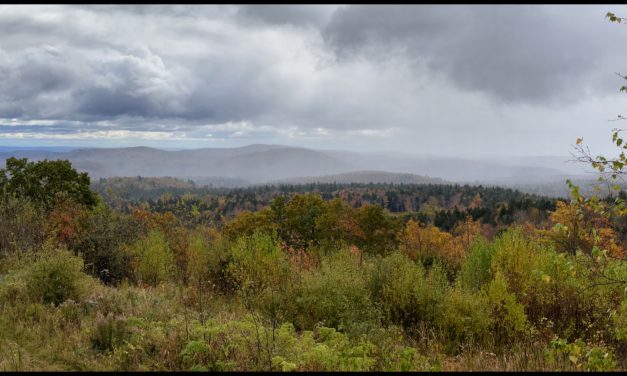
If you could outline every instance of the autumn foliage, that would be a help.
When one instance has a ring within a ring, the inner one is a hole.
[[[112,207],[101,202],[90,206],[65,194],[44,205],[26,196],[5,195],[0,198],[0,352],[0,370],[80,370],[315,371],[423,371],[464,369],[517,370],[625,370],[627,327],[625,233],[619,218],[603,215],[591,204],[580,200],[543,202],[502,196],[499,200],[471,191],[466,200],[458,188],[443,188],[410,211],[393,211],[369,201],[385,193],[385,188],[342,189],[342,198],[328,194],[292,192],[275,196],[268,204],[218,218],[220,225],[198,223],[210,210],[197,205],[159,212],[148,200]],[[237,195],[227,192],[217,198],[216,210],[234,208]],[[410,207],[420,200],[390,194],[385,205]],[[421,192],[419,188],[401,187],[403,194]],[[456,204],[443,210],[444,203]]]

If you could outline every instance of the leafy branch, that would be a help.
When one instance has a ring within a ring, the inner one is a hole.
[[[608,18],[610,22],[614,22],[619,23],[623,22],[626,19],[623,17],[616,16],[613,12],[609,12],[606,14],[606,18]]]

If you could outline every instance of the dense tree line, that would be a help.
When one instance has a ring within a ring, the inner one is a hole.
[[[538,224],[547,219],[547,211],[555,209],[556,199],[522,193],[518,191],[504,188],[463,185],[418,184],[336,184],[270,185],[231,189],[217,188],[181,188],[171,183],[171,179],[164,179],[159,187],[159,178],[150,178],[150,184],[158,187],[145,186],[146,179],[137,178],[123,185],[102,178],[95,187],[103,196],[109,205],[129,212],[138,207],[161,213],[172,212],[190,226],[201,224],[221,227],[227,221],[243,211],[257,211],[269,206],[276,197],[288,198],[297,194],[314,193],[324,200],[340,199],[355,208],[367,205],[378,205],[390,212],[405,218],[420,218],[422,222],[431,223],[447,231],[452,230],[456,223],[468,217],[493,226],[507,226],[529,219]]]

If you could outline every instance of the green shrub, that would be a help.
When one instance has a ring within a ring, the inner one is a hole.
[[[184,347],[180,354],[182,361],[183,368],[189,370],[226,371],[247,370],[251,371],[270,370],[272,355],[268,346],[270,338],[268,334],[268,328],[260,326],[258,321],[249,315],[246,320],[240,321],[233,320],[222,323],[215,320],[208,320],[204,325],[194,322],[191,334],[192,338]]]
[[[477,237],[471,247],[468,255],[464,260],[458,277],[462,287],[467,290],[474,292],[477,292],[492,279],[493,275],[491,268],[492,258],[494,254],[494,249],[492,245],[487,243],[485,239],[481,237]]]
[[[199,286],[204,286],[210,279],[210,262],[212,257],[211,253],[210,245],[207,240],[198,234],[193,234],[189,240],[188,253],[188,259],[187,272],[192,283]]]
[[[379,358],[384,354],[394,353],[394,359],[398,359],[399,363],[394,364],[392,369],[413,370],[422,370],[436,368],[410,348],[395,342],[396,347],[391,350],[380,349],[373,343],[365,338],[353,339],[333,328],[319,327],[312,331],[306,330],[298,334],[291,323],[283,323],[274,330],[261,324],[249,315],[244,321],[229,321],[222,323],[211,320],[203,325],[194,324],[193,338],[186,344],[180,354],[184,369],[189,370],[218,371],[254,370],[275,371],[369,371],[380,369],[376,366],[387,360]]]
[[[174,258],[165,237],[161,232],[153,230],[145,237],[137,241],[131,245],[130,253],[134,256],[134,272],[135,278],[141,282],[154,286],[171,278],[174,271]]]
[[[241,294],[252,298],[257,296],[267,288],[274,289],[279,289],[284,280],[289,274],[289,261],[281,250],[278,240],[274,236],[264,233],[256,232],[249,236],[240,237],[231,249],[231,260],[228,266],[228,271],[237,285]]]
[[[189,267],[193,278],[207,278],[207,282],[213,290],[226,296],[230,296],[238,290],[239,286],[238,282],[231,273],[230,269],[233,258],[232,253],[233,243],[225,237],[222,237],[213,241],[202,240],[193,238],[190,244],[190,251],[199,256],[200,260],[195,260],[192,257],[189,261],[197,264]],[[205,261],[206,270],[202,267]]]
[[[192,340],[187,343],[181,353],[181,357],[184,364],[188,365],[189,369],[192,371],[208,371],[210,370],[203,365],[210,352],[210,349],[206,342],[202,340]]]
[[[493,280],[491,287],[494,293],[505,293],[522,306],[525,314],[531,322],[537,325],[544,325],[544,321],[548,320],[551,326],[551,330],[570,337],[577,324],[575,320],[580,319],[583,312],[581,289],[584,283],[580,279],[582,271],[579,278],[574,278],[572,273],[577,274],[574,265],[567,254],[558,254],[551,248],[525,236],[520,229],[509,229],[500,236],[494,243],[495,252],[492,261],[492,269],[495,274],[500,275],[500,281]],[[494,320],[499,320],[497,315]]]
[[[84,258],[86,271],[106,284],[118,284],[124,280],[133,280],[133,266],[131,262],[131,256],[123,244],[130,244],[146,234],[143,226],[129,215],[119,214],[101,204],[89,212],[85,225],[87,233],[76,243],[72,249]]]
[[[18,271],[13,271],[0,279],[0,305],[16,306],[26,300],[30,300],[26,282],[24,275],[24,271],[16,272]]]
[[[435,325],[443,313],[444,299],[447,293],[448,285],[446,274],[437,263],[427,272],[421,264],[415,263],[400,252],[396,252],[391,255],[379,261],[372,267],[368,285],[374,299],[381,308],[387,322],[401,325],[407,328],[423,323]]]
[[[611,325],[608,313],[616,309],[624,297],[624,292],[619,283],[607,281],[622,281],[627,273],[626,262],[619,260],[613,260],[603,256],[603,252],[595,247],[597,253],[589,255],[578,252],[574,254],[559,253],[551,246],[526,237],[519,229],[512,229],[507,231],[494,242],[495,253],[492,259],[492,271],[502,274],[507,290],[515,296],[517,303],[522,304],[530,322],[537,326],[543,326],[545,321],[551,326],[550,330],[561,337],[569,339],[583,336],[589,339],[598,339],[611,340],[605,328]]]
[[[618,310],[614,313],[613,317],[614,331],[615,339],[619,341],[627,341],[627,298],[622,303]]]
[[[376,349],[372,343],[364,340],[359,340],[353,344],[345,334],[337,332],[334,328],[320,327],[314,332],[314,337],[317,343],[311,345],[311,341],[307,341],[308,333],[303,334],[305,344],[301,350],[301,358],[299,363],[302,363],[301,367],[306,370],[317,371],[371,371],[376,364],[376,360],[373,356]]]
[[[506,231],[494,241],[494,253],[492,257],[492,269],[494,273],[500,273],[503,277],[509,291],[513,293],[520,299],[525,297],[529,288],[533,283],[533,278],[532,271],[537,269],[538,259],[540,252],[539,245],[527,238],[519,228],[511,228]]]
[[[570,343],[567,340],[556,337],[551,342],[549,347],[545,349],[545,358],[550,365],[559,367],[570,366],[578,370],[593,371],[611,371],[615,369],[617,364],[611,351],[604,346],[596,346],[588,344],[580,340]]]
[[[113,347],[113,358],[116,370],[123,371],[166,371],[181,370],[180,352],[186,342],[186,324],[184,318],[179,315],[160,321],[155,321],[133,316],[126,319],[119,317],[120,326],[117,332],[118,339]]]
[[[86,296],[94,285],[95,281],[83,272],[83,260],[79,257],[72,255],[68,250],[44,249],[36,258],[31,265],[27,265],[23,270],[18,270],[15,278],[8,278],[13,281],[13,287],[4,291],[10,291],[23,283],[26,287],[25,292],[29,301],[49,304],[58,305],[69,299],[80,300]]]
[[[524,334],[527,328],[527,318],[524,311],[524,307],[516,301],[515,295],[508,291],[505,279],[498,271],[495,277],[482,293],[482,301],[486,306],[493,323],[490,328],[494,339],[497,345],[504,346],[512,343],[516,339],[520,339]]]
[[[392,326],[376,328],[370,331],[365,337],[369,342],[375,345],[375,352],[373,356],[377,361],[375,369],[379,371],[390,372],[423,371],[442,371],[439,359],[432,359],[419,353],[417,349],[407,345],[404,332],[401,327]]]
[[[491,330],[493,323],[488,307],[480,298],[480,296],[468,292],[459,288],[455,288],[450,290],[444,301],[444,312],[439,323],[439,327],[446,343],[447,350],[452,353],[457,353],[462,348],[467,345],[472,348],[488,348],[491,344],[492,333]]]
[[[236,290],[237,296],[247,310],[260,311],[276,324],[281,319],[287,306],[291,305],[295,298],[292,294],[293,288],[291,268],[287,255],[283,253],[276,237],[267,233],[256,232],[249,236],[240,237],[230,249],[230,260],[226,268],[224,281],[229,281]]]
[[[285,317],[300,329],[312,329],[319,324],[355,334],[365,332],[370,328],[378,325],[380,313],[373,303],[366,285],[366,279],[358,265],[358,258],[346,251],[342,251],[323,259],[320,269],[304,272],[298,284],[291,293],[293,301],[291,305],[282,307],[285,311]]]
[[[585,289],[590,282],[590,273],[584,265],[576,261],[575,257],[564,253],[558,253],[552,249],[545,249],[538,252],[536,265],[536,269],[532,270],[529,288],[519,300],[525,304],[527,314],[530,320],[536,324],[547,319],[552,323],[553,331],[563,337],[570,338],[574,335],[583,334],[595,311],[603,306],[595,307],[593,297],[595,293],[593,289]]]

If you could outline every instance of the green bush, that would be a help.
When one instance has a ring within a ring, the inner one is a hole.
[[[390,372],[423,371],[442,371],[439,359],[432,359],[419,353],[417,349],[407,345],[404,330],[399,327],[391,325],[390,326],[377,328],[370,331],[365,337],[368,341],[375,345],[375,351],[374,356],[377,361],[375,369],[379,371]]]
[[[583,264],[578,262],[573,256],[563,253],[558,253],[552,249],[545,249],[537,254],[536,269],[532,270],[529,288],[519,300],[525,304],[527,315],[532,322],[537,324],[544,320],[548,319],[552,324],[554,332],[565,338],[583,334],[586,326],[590,323],[595,311],[607,304],[594,307],[594,289],[586,289],[591,277],[588,268]]]
[[[473,348],[489,348],[491,344],[493,322],[487,305],[481,300],[479,295],[468,292],[459,288],[455,288],[450,290],[444,301],[444,311],[439,324],[448,352],[457,353],[465,346]]]
[[[273,331],[270,327],[262,325],[253,317],[249,316],[243,320],[222,322],[211,320],[203,325],[195,323],[193,328],[192,339],[185,345],[180,354],[184,369],[202,371],[236,371],[240,370],[275,371],[371,371],[381,369],[377,366],[389,360],[380,358],[386,354],[399,361],[390,365],[390,370],[403,370],[410,371],[436,369],[427,359],[416,353],[415,349],[401,345],[397,337],[393,340],[388,335],[388,341],[393,343],[393,348],[383,349],[364,338],[353,339],[333,328],[319,327],[312,331],[308,330],[297,333],[294,326],[287,322],[280,325]]]
[[[545,322],[550,325],[550,330],[561,337],[569,339],[581,337],[592,339],[602,336],[604,340],[611,340],[605,328],[611,325],[609,312],[616,310],[625,295],[620,283],[607,281],[619,281],[624,280],[627,270],[625,262],[604,257],[604,253],[598,248],[591,256],[578,252],[574,255],[556,252],[551,243],[547,244],[527,237],[518,229],[512,229],[507,231],[494,242],[495,251],[492,261],[492,271],[501,274],[507,290],[515,296],[516,301],[524,306],[525,313],[531,323],[537,326],[545,326]]]
[[[133,316],[127,318],[121,317],[116,318],[119,326],[114,332],[114,338],[118,337],[114,342],[112,357],[115,365],[115,370],[122,371],[166,371],[181,370],[180,352],[186,342],[186,324],[183,317],[177,315],[168,319],[155,321]]]
[[[489,312],[489,316],[492,320],[490,328],[496,345],[505,346],[514,342],[524,336],[527,329],[528,322],[524,310],[524,306],[517,302],[514,294],[508,291],[505,279],[498,271],[495,277],[482,293],[482,300]]]
[[[130,254],[126,250],[123,244],[130,244],[146,234],[143,227],[129,215],[119,214],[101,204],[94,208],[88,215],[86,223],[86,233],[75,246],[72,250],[81,255],[85,261],[86,271],[106,284],[118,284],[124,280],[133,280],[133,271]]]
[[[188,253],[188,264],[186,268],[191,283],[198,286],[203,286],[211,279],[210,274],[210,264],[212,256],[212,250],[208,241],[199,234],[194,233],[189,240]]]
[[[511,228],[506,231],[497,238],[494,243],[494,254],[492,257],[492,269],[494,273],[500,273],[503,277],[509,291],[513,293],[520,299],[526,297],[530,287],[533,283],[533,278],[532,271],[538,269],[538,258],[540,254],[540,246],[527,238],[519,228]]]
[[[368,285],[374,300],[382,309],[385,318],[388,323],[397,324],[409,328],[421,323],[434,325],[439,321],[444,309],[444,301],[448,288],[448,283],[446,275],[442,268],[436,262],[427,273],[422,265],[418,264],[399,252],[395,253],[379,261],[372,267]]]
[[[494,253],[494,249],[483,237],[477,237],[471,247],[468,255],[464,260],[458,277],[462,287],[468,291],[477,292],[492,279],[493,273],[491,269],[492,259]]]
[[[358,258],[347,251],[341,251],[324,259],[320,268],[307,272],[303,272],[299,283],[292,291],[292,304],[284,307],[286,319],[294,323],[297,328],[311,330],[319,324],[355,334],[365,332],[370,328],[378,326],[380,313],[373,303],[366,285],[366,278],[358,265]]]
[[[187,343],[182,351],[180,355],[182,359],[184,365],[188,365],[190,371],[209,371],[209,369],[202,363],[206,362],[205,358],[210,354],[210,349],[206,342],[202,340],[192,340]]]
[[[575,319],[580,319],[583,312],[581,289],[585,282],[580,279],[586,272],[579,269],[579,278],[572,277],[577,274],[576,266],[567,254],[559,254],[549,247],[525,236],[520,229],[510,229],[501,235],[494,243],[495,252],[492,261],[492,271],[499,276],[500,281],[493,280],[491,287],[493,292],[502,292],[509,296],[523,307],[525,314],[533,324],[540,325],[546,320],[550,321],[551,330],[570,337],[576,325]]]
[[[45,304],[49,304],[58,305],[69,299],[76,300],[80,300],[88,294],[95,283],[95,281],[83,272],[83,260],[79,257],[72,255],[69,251],[54,249],[44,249],[36,258],[32,264],[27,266],[22,271],[18,271],[19,277],[25,285],[28,299],[33,302],[39,302]],[[17,281],[18,286],[21,283]]]
[[[251,316],[242,321],[229,321],[222,323],[216,320],[209,320],[203,325],[194,321],[191,334],[192,339],[185,345],[180,354],[182,361],[183,368],[189,370],[224,371],[249,370],[255,371],[264,370],[270,370],[272,363],[272,350],[269,346],[270,342],[269,329],[261,326],[255,318]]]
[[[60,326],[67,330],[75,330],[80,329],[85,315],[87,310],[85,308],[84,303],[81,303],[70,300],[68,300],[61,304],[57,307],[60,318]]]
[[[627,298],[622,303],[619,309],[614,313],[613,318],[614,329],[615,339],[619,341],[627,341]]]
[[[229,296],[233,295],[239,288],[238,282],[231,273],[230,269],[233,258],[232,253],[233,243],[224,237],[211,241],[203,240],[199,238],[192,238],[190,245],[190,253],[195,256],[190,259],[190,263],[195,263],[189,267],[191,274],[190,276],[197,281],[206,278],[207,282],[213,291]],[[194,259],[197,254],[199,259]]]
[[[569,366],[578,370],[593,371],[613,371],[617,364],[611,351],[604,346],[596,346],[588,344],[580,340],[570,343],[567,340],[556,337],[551,342],[549,347],[545,349],[545,358],[550,365],[560,367]]]
[[[141,282],[154,286],[171,278],[174,271],[174,257],[164,236],[161,232],[153,230],[145,237],[137,241],[131,245],[130,252],[134,258],[134,274],[136,279]]]
[[[353,344],[345,334],[337,332],[334,328],[320,327],[313,333],[313,337],[317,343],[312,343],[309,331],[302,334],[301,340],[303,342],[301,349],[301,357],[300,362],[305,370],[318,371],[371,371],[376,364],[376,360],[373,356],[376,350],[373,344],[364,340],[359,340]]]
[[[231,260],[227,269],[233,280],[237,283],[240,293],[246,297],[255,298],[266,289],[279,289],[285,279],[289,274],[290,265],[289,261],[281,250],[278,240],[273,236],[266,233],[256,232],[249,236],[240,237],[231,249]]]

